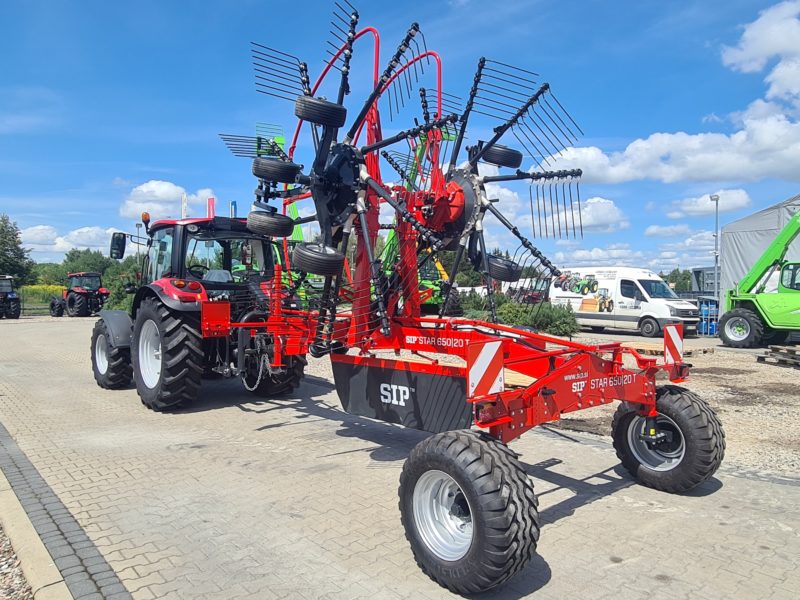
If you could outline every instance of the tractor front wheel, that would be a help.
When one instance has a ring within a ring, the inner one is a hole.
[[[121,389],[126,387],[130,384],[132,377],[132,372],[130,348],[118,348],[111,345],[109,341],[111,337],[105,320],[101,318],[95,324],[92,335],[91,344],[92,367],[95,380],[100,387],[107,389]]]
[[[665,434],[661,440],[654,442],[645,437],[646,418],[639,414],[636,405],[624,403],[617,408],[612,424],[613,445],[623,466],[642,484],[665,492],[676,493],[685,492],[701,484],[714,474],[723,460],[725,448],[725,435],[719,419],[706,402],[687,389],[672,385],[657,388],[656,396],[657,424],[659,433]]]
[[[145,298],[139,307],[134,324],[131,352],[136,387],[143,404],[153,410],[160,411],[179,407],[195,400],[200,387],[203,370],[204,358],[201,335],[197,327],[191,323],[187,317],[172,311],[155,298]]]
[[[11,319],[19,319],[21,312],[21,303],[17,300],[12,300],[8,305],[6,311],[6,318]]]
[[[436,434],[419,443],[412,451],[403,468],[399,490],[401,519],[416,562],[425,573],[439,584],[458,594],[479,593],[499,585],[521,570],[534,556],[540,532],[539,517],[533,486],[515,453],[500,441],[480,432],[461,430]]]
[[[51,317],[62,317],[64,313],[64,306],[61,300],[56,298],[53,298],[50,303],[49,310]]]

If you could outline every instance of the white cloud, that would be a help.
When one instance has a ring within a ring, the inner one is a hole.
[[[186,192],[184,188],[168,181],[151,180],[145,183],[135,187],[125,199],[120,209],[120,215],[127,218],[138,219],[143,211],[149,212],[153,220],[169,217],[180,217],[181,199],[184,193],[187,193],[188,202],[190,207],[200,205],[205,206],[207,198],[216,196],[211,188],[203,188],[192,194]],[[220,213],[220,206],[219,199],[217,199],[217,212]],[[205,209],[201,209],[200,213],[205,213]],[[198,211],[194,211],[196,215]]]
[[[654,237],[674,237],[680,235],[688,235],[692,229],[686,224],[677,224],[675,225],[664,226],[658,225],[651,225],[646,228],[645,232],[645,236]]]
[[[688,198],[672,202],[672,210],[667,213],[668,217],[674,219],[682,218],[687,215],[694,216],[710,215],[715,213],[716,208],[715,203],[711,199],[711,194],[706,194],[701,196]],[[719,212],[721,213],[733,211],[748,207],[751,203],[751,199],[746,191],[742,189],[731,189],[727,190],[720,190],[714,193],[719,196]]]
[[[105,253],[108,249],[112,232],[119,230],[112,228],[104,228],[96,226],[89,226],[81,227],[60,235],[55,227],[48,225],[37,225],[20,230],[23,246],[30,249],[34,253],[51,255],[62,254],[74,248],[81,249],[99,250]]]
[[[570,253],[560,252],[555,253],[555,262],[560,266],[617,266],[633,266],[642,264],[644,257],[644,253],[631,248],[629,244],[612,244],[602,248],[598,247],[590,249],[579,249],[568,252]]]
[[[723,48],[722,59],[724,65],[737,71],[749,73],[762,72],[773,59],[776,65],[765,75],[766,100],[756,99],[743,112],[731,114],[731,120],[738,129],[731,134],[711,133],[659,132],[632,142],[621,152],[605,152],[597,147],[568,148],[560,158],[554,158],[559,168],[582,168],[586,182],[617,183],[649,179],[670,183],[681,181],[752,181],[772,177],[795,181],[800,180],[797,158],[800,154],[800,124],[796,118],[800,108],[800,0],[778,4],[761,12],[758,18],[745,26],[737,46]],[[703,118],[704,122],[717,122],[714,113]]]
[[[722,123],[723,119],[721,118],[713,112],[702,117],[701,121],[704,123]]]
[[[605,232],[613,232],[628,228],[630,224],[622,210],[611,200],[600,197],[592,197],[583,202],[580,213],[584,231]]]

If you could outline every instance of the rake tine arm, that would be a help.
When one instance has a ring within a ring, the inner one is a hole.
[[[402,131],[395,135],[370,145],[363,146],[359,151],[364,155],[370,153],[398,142],[404,139],[416,138],[422,133],[427,133],[433,129],[440,128],[449,123],[453,123],[458,120],[458,115],[450,115],[442,119],[438,119],[429,123],[408,130]]]
[[[461,126],[452,151],[451,157],[447,171],[451,172],[455,167],[464,137],[470,114],[472,110],[475,99],[478,92],[478,87],[481,81],[482,73],[486,63],[486,59],[482,56],[478,62],[478,66],[474,78],[472,87],[470,91],[464,111],[460,118]]]
[[[525,237],[521,233],[518,228],[505,217],[499,209],[492,204],[490,204],[487,209],[519,240],[522,245],[552,273],[557,271],[556,267],[544,256],[540,250],[536,247]]]

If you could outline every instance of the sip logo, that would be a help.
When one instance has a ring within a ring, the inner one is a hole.
[[[410,397],[410,388],[406,386],[386,383],[382,383],[380,386],[381,403],[402,406],[406,406],[406,402]]]

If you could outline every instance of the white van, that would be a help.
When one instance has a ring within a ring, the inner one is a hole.
[[[650,270],[628,267],[576,267],[562,270],[562,276],[553,280],[550,290],[550,302],[555,305],[570,305],[580,325],[591,327],[593,331],[602,331],[605,327],[622,329],[639,330],[643,336],[652,337],[659,335],[666,324],[683,323],[684,334],[695,335],[699,321],[699,312],[696,306],[679,298],[662,278]]]

